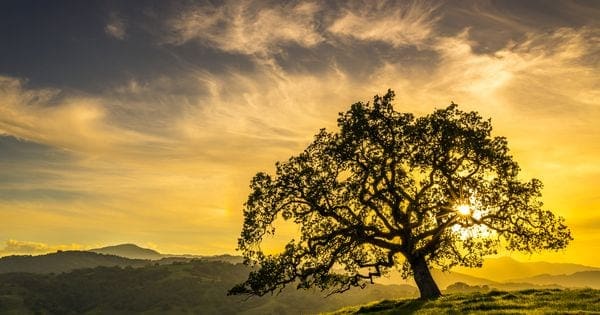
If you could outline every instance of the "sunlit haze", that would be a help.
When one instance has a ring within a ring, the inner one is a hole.
[[[471,215],[471,209],[469,205],[461,204],[456,207],[456,209],[460,215],[467,216]]]
[[[395,109],[420,116],[454,102],[463,110],[475,110],[492,121],[495,136],[506,136],[514,159],[520,163],[522,179],[539,178],[544,184],[543,195],[544,207],[565,218],[575,238],[566,250],[529,255],[502,253],[524,261],[572,262],[600,267],[600,1],[349,1],[222,1],[204,2],[176,1],[4,1],[0,6],[0,250],[0,255],[45,253],[63,249],[86,249],[118,243],[134,243],[166,253],[210,254],[235,253],[242,222],[242,208],[248,194],[250,180],[257,171],[273,172],[275,163],[302,151],[320,128],[336,129],[337,114],[358,101],[367,101],[391,88],[396,92]],[[481,215],[478,210],[462,204],[456,208],[462,215]],[[284,234],[294,232],[293,226],[279,231]]]

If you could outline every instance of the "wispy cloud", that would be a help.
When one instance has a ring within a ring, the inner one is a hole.
[[[474,42],[470,42],[468,30],[454,37],[442,37],[436,42],[435,49],[442,56],[442,61],[437,69],[438,80],[432,80],[435,87],[449,87],[456,91],[466,92],[489,96],[502,89],[510,88],[514,96],[514,90],[526,90],[529,98],[534,94],[541,96],[550,94],[561,94],[575,102],[591,104],[599,96],[593,86],[599,78],[593,72],[594,66],[587,57],[594,54],[598,39],[598,31],[584,28],[580,29],[563,28],[546,33],[527,33],[524,40],[510,43],[505,47],[491,54],[478,54],[473,51]],[[559,85],[550,84],[559,80],[563,83]],[[546,108],[553,105],[547,103]]]
[[[124,149],[132,145],[136,146],[154,142],[160,142],[161,139],[112,124],[107,120],[107,106],[104,98],[73,94],[63,94],[57,89],[28,89],[23,80],[4,76],[0,76],[0,134],[6,134],[76,152],[98,154],[103,152],[107,153],[112,148]]]
[[[387,43],[396,47],[411,45],[419,46],[428,40],[433,34],[435,25],[440,16],[435,14],[435,7],[422,1],[402,2],[365,1],[363,2],[352,2],[343,10],[343,14],[330,25],[327,30],[334,35],[366,41],[378,41]]]
[[[127,32],[126,34],[127,27],[124,20],[116,13],[111,13],[106,24],[104,29],[106,34],[114,38],[121,40],[125,39]]]
[[[280,4],[267,7],[257,1],[226,1],[221,5],[207,5],[195,6],[187,9],[168,23],[174,35],[166,41],[179,44],[194,40],[227,52],[246,54],[268,54],[279,51],[281,45],[295,44],[306,47],[310,47],[316,45],[323,40],[317,29],[315,14],[320,8],[316,3],[308,2],[291,3],[286,5]]]

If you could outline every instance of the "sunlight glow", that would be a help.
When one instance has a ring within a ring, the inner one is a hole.
[[[466,216],[470,216],[471,214],[471,210],[470,206],[465,204],[461,204],[456,207],[457,212],[461,215]]]

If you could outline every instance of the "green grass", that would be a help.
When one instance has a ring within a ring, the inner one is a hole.
[[[355,314],[460,314],[600,314],[600,290],[586,289],[569,290],[547,289],[545,290],[528,290],[507,292],[499,291],[492,291],[485,293],[451,294],[442,297],[436,300],[426,301],[415,299],[391,300],[385,300],[365,305],[345,308],[328,314],[332,315]]]

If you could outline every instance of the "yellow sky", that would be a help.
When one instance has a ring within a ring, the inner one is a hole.
[[[208,9],[202,6],[182,11],[160,25],[173,31],[156,43],[168,48],[196,43],[224,56],[239,56],[251,64],[250,70],[233,64],[214,71],[197,64],[188,64],[184,71],[112,82],[96,92],[59,86],[29,84],[28,77],[5,73],[0,76],[0,133],[4,142],[0,163],[5,180],[0,181],[0,240],[7,240],[1,255],[71,248],[81,249],[125,242],[152,247],[164,253],[222,254],[234,253],[242,221],[242,206],[248,193],[249,180],[257,171],[272,171],[274,163],[302,151],[320,127],[335,128],[337,113],[346,110],[352,102],[364,101],[391,88],[396,91],[395,109],[423,115],[454,101],[464,110],[475,110],[492,119],[495,135],[506,136],[516,160],[521,164],[523,178],[537,177],[545,184],[543,199],[547,208],[566,218],[576,240],[565,251],[516,257],[523,259],[571,262],[600,266],[597,258],[600,247],[600,104],[599,29],[594,26],[564,26],[540,30],[527,25],[514,24],[520,34],[509,40],[498,40],[498,47],[484,53],[478,27],[465,25],[454,32],[446,31],[439,7],[420,4],[387,8],[349,6],[329,16],[322,4],[306,2],[286,7],[264,7],[246,17],[247,8],[228,2],[222,7]],[[320,60],[327,49],[339,49],[338,55]],[[507,23],[501,15],[487,16],[495,22]],[[233,26],[217,27],[234,15]],[[345,53],[361,55],[348,62]],[[132,38],[120,33],[122,42]]]

